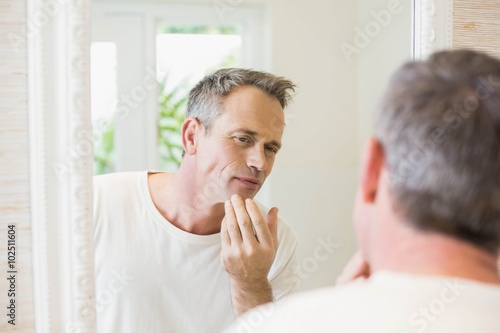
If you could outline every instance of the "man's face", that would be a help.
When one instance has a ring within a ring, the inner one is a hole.
[[[220,116],[216,118],[208,133],[204,131],[198,135],[198,140],[196,152],[197,170],[203,182],[203,187],[212,200],[223,201],[227,199],[233,194],[238,194],[243,198],[253,198],[261,188],[266,178],[271,172],[277,152],[280,148],[284,125],[284,113],[279,101],[255,87],[249,86],[236,87],[225,99],[223,103],[223,110]]]

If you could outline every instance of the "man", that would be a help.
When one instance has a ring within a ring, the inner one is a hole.
[[[275,306],[260,307],[244,315],[228,332],[386,332],[402,333],[425,332],[467,332],[500,333],[500,281],[497,265],[500,242],[500,61],[483,54],[465,50],[437,52],[426,61],[408,63],[395,74],[386,92],[376,123],[376,137],[369,141],[361,171],[361,176],[354,214],[355,225],[361,252],[348,267],[341,280],[354,276],[360,278],[343,285],[292,296]]]
[[[95,177],[94,209],[96,229],[97,324],[99,332],[149,332],[217,332],[228,326],[237,316],[258,305],[278,299],[297,288],[297,280],[294,276],[297,238],[288,226],[279,218],[277,208],[272,208],[269,212],[252,200],[272,170],[276,155],[280,148],[284,125],[284,111],[294,87],[293,82],[267,73],[240,69],[223,69],[205,78],[192,89],[189,96],[186,119],[182,127],[183,161],[176,173],[156,172],[128,172]]]

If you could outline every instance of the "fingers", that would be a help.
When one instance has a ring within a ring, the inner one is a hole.
[[[240,244],[245,242],[250,243],[258,243],[277,249],[278,243],[277,229],[278,209],[275,207],[270,210],[266,218],[264,218],[257,204],[251,199],[244,200],[237,195],[233,195],[230,200],[226,201],[225,206],[226,215],[221,226],[221,232],[227,234],[229,238],[226,242]],[[224,225],[226,232],[222,229]]]
[[[226,201],[224,206],[225,208],[225,216],[223,220],[223,224],[226,230],[226,234],[229,239],[229,244],[241,244],[242,240],[242,237],[235,212],[232,204],[229,200]],[[222,223],[221,225],[221,233],[222,231]]]
[[[269,228],[260,210],[257,205],[254,201],[250,199],[246,199],[245,202],[247,211],[250,217],[254,227],[255,231],[255,236],[258,242],[264,245],[274,246],[272,242],[273,242]]]
[[[231,240],[227,230],[227,224],[226,219],[225,217],[222,221],[221,226],[221,243],[223,248],[226,247],[230,247],[231,245]]]
[[[234,195],[225,204],[225,208],[226,214],[221,224],[222,242],[222,246],[221,257],[224,268],[229,274],[231,281],[244,284],[253,283],[256,281],[267,281],[267,277],[276,255],[276,248],[273,239],[272,233],[276,234],[277,209],[275,208],[270,211],[266,220],[255,202],[250,199],[243,201],[240,196]]]
[[[273,244],[276,251],[278,247],[278,222],[277,224],[278,218],[278,208],[274,207],[268,212],[266,219],[269,230],[273,243]]]
[[[343,284],[354,280],[358,278],[366,278],[370,276],[370,268],[368,264],[365,260],[360,250],[358,250],[346,266],[343,271],[337,279],[335,284]]]
[[[254,230],[254,225],[251,217],[248,213],[245,203],[240,196],[234,195],[231,198],[231,203],[236,216],[237,222],[236,226],[238,226],[241,233],[242,242],[255,243],[256,241]]]

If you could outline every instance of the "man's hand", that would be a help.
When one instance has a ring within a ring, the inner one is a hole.
[[[256,306],[272,301],[272,290],[267,278],[270,268],[274,261],[278,245],[277,230],[278,208],[272,208],[265,219],[261,213],[256,203],[250,199],[243,200],[238,195],[234,195],[225,204],[225,215],[221,227],[221,237],[222,249],[221,256],[224,267],[230,276],[231,284],[231,292],[234,310],[237,316]]]
[[[359,249],[351,259],[337,279],[336,282],[337,285],[347,283],[359,278],[364,279],[368,278],[370,275],[370,268],[368,264],[365,260],[360,250]]]

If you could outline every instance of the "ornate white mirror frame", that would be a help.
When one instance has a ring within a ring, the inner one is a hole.
[[[28,18],[35,19],[45,13],[51,19],[45,24],[40,20],[39,32],[28,40],[28,79],[30,131],[30,150],[33,246],[34,262],[33,270],[36,332],[91,332],[95,331],[92,207],[92,132],[90,119],[90,12],[88,0],[54,1],[52,9],[40,0],[28,0]]]
[[[28,0],[24,1],[6,0],[1,3],[0,72],[3,77],[0,84],[0,108],[3,118],[0,126],[5,140],[0,144],[2,164],[2,193],[0,200],[2,250],[1,255],[2,271],[10,280],[2,278],[0,284],[3,313],[0,328],[2,332],[88,332],[95,332],[92,209],[91,203],[92,185],[92,141],[90,117],[90,90],[89,47],[90,35],[89,0]],[[11,307],[5,317],[5,303]],[[4,245],[8,238],[9,251]]]
[[[93,272],[92,185],[92,136],[90,119],[89,54],[90,35],[89,0],[27,0],[23,2],[7,0],[0,4],[1,29],[0,50],[4,61],[0,63],[0,73],[5,73],[6,79],[0,80],[0,114],[3,119],[0,126],[5,139],[0,144],[1,152],[0,156],[2,191],[0,202],[2,244],[8,233],[8,226],[15,224],[17,229],[17,254],[15,267],[22,299],[18,298],[18,321],[23,327],[9,325],[4,320],[0,324],[2,331],[53,333],[95,332],[95,296]],[[451,47],[452,0],[414,0],[414,58],[419,59],[427,57],[434,50]],[[2,265],[7,265],[8,250],[3,245],[0,251]],[[0,283],[2,295],[9,287],[3,277]],[[7,274],[8,266],[1,266],[3,273]]]
[[[28,97],[30,129],[31,211],[32,221],[34,297],[36,332],[91,332],[95,331],[92,207],[92,132],[90,119],[90,12],[88,0],[57,0],[48,3],[40,0],[27,0],[28,30],[31,22],[36,27],[32,38],[27,38],[28,72]]]
[[[414,0],[413,45],[413,55],[414,59],[425,59],[433,52],[440,49],[447,49],[452,47],[452,29],[453,7],[453,0]]]

